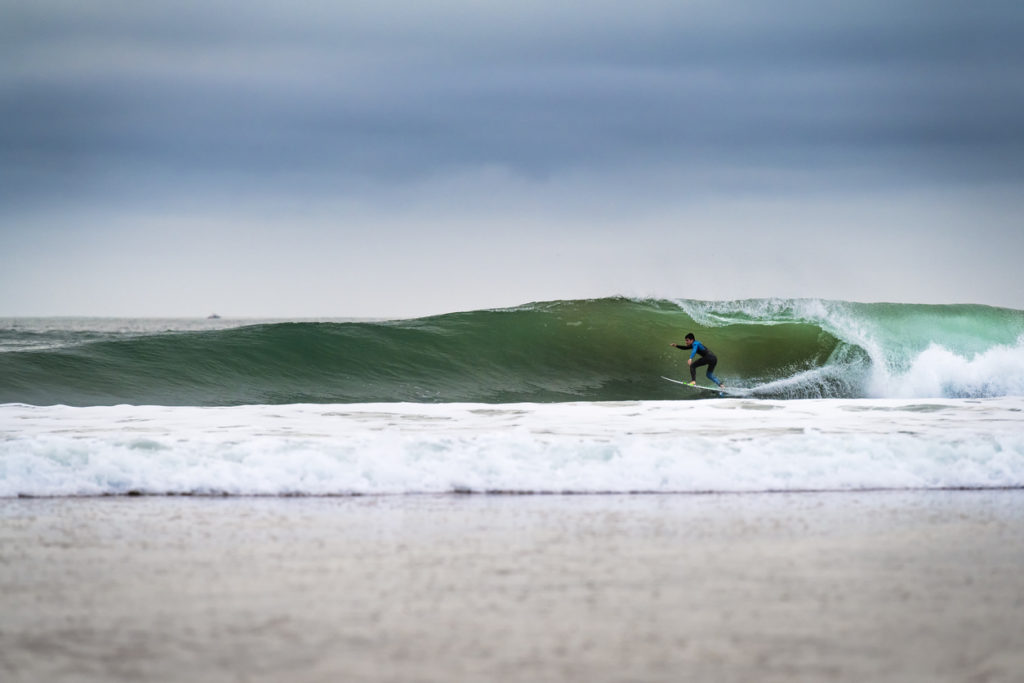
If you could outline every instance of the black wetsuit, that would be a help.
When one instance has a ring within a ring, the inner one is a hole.
[[[707,377],[718,385],[723,384],[713,373],[718,361],[714,353],[698,340],[695,340],[692,344],[678,347],[680,348],[692,351],[690,357],[692,360],[696,354],[701,357],[691,363],[689,367],[692,381],[696,381],[696,371],[698,367],[707,365]]]

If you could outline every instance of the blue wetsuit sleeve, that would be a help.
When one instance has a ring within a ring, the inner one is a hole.
[[[690,355],[690,359],[693,359],[696,355],[699,349],[703,347],[703,346],[699,341],[695,341],[692,347],[692,350]]]

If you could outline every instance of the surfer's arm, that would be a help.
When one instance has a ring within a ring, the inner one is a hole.
[[[694,345],[690,345],[688,346],[684,345],[680,345],[676,343],[671,343],[670,346],[674,347],[681,350],[691,350],[691,354],[687,361],[688,365],[692,364],[694,356],[696,353],[696,349]]]

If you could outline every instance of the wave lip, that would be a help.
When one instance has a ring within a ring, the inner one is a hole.
[[[0,405],[0,496],[203,495],[369,495],[473,492],[560,493],[663,493],[1024,487],[1024,397],[982,400],[945,399],[936,401],[860,400],[661,402],[522,404],[391,404],[248,406],[220,408],[140,406],[73,408]]]

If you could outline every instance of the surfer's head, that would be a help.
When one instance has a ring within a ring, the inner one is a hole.
[[[691,344],[694,340],[695,342],[695,337],[693,333],[687,333],[685,337],[685,341]]]

